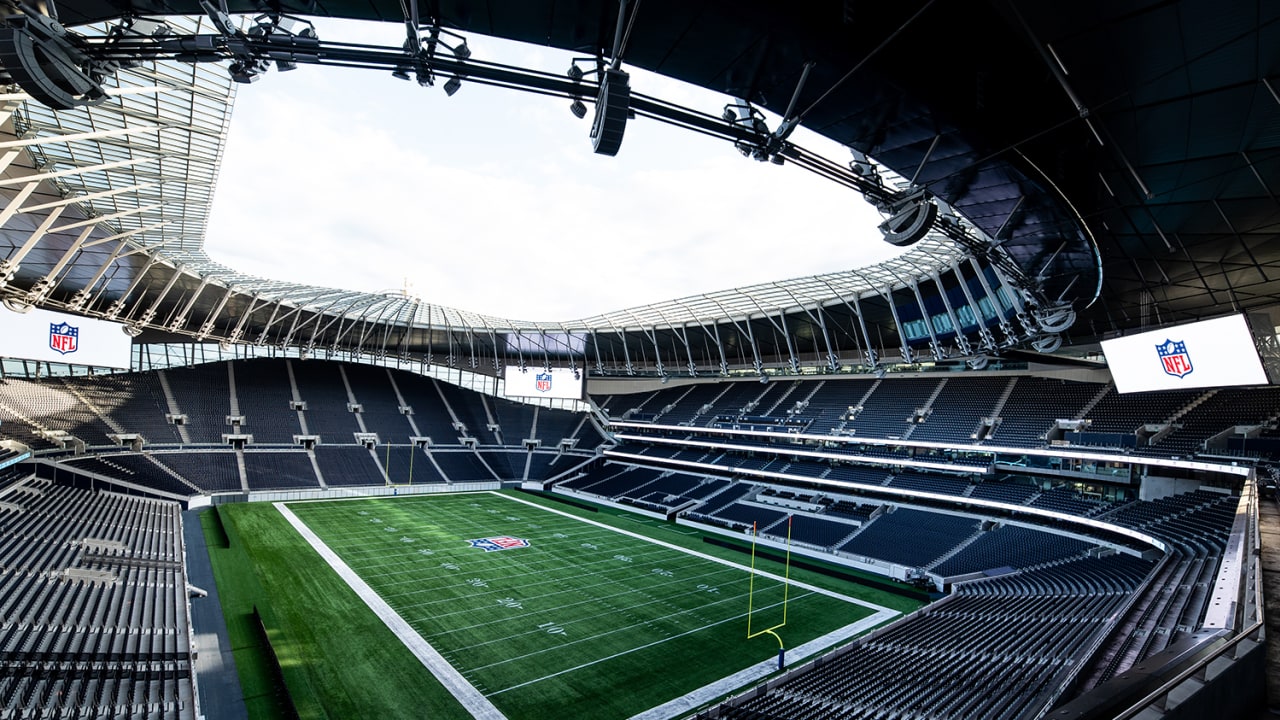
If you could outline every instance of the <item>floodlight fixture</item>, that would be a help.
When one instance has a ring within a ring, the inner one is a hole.
[[[865,154],[855,148],[850,148],[852,158],[848,164],[849,170],[858,176],[875,181],[878,185],[883,183],[876,167],[872,160]]]
[[[256,17],[246,33],[251,38],[266,39],[278,45],[280,49],[274,49],[266,53],[266,58],[260,58],[256,60],[262,74],[267,71],[267,61],[274,61],[278,70],[284,72],[296,69],[298,59],[310,60],[316,57],[312,52],[299,53],[294,51],[298,48],[314,49],[319,47],[317,32],[310,21],[289,15],[274,13],[265,13]],[[241,61],[250,62],[250,58],[244,56]]]
[[[722,119],[732,124],[743,126],[761,135],[769,134],[768,128],[762,113],[747,100],[742,98],[735,98],[733,102],[725,105],[722,112]]]
[[[428,54],[433,54],[436,46],[442,46],[449,50],[459,61],[466,61],[473,55],[468,45],[466,38],[457,33],[442,28],[438,25],[433,25],[429,29],[425,43]],[[451,45],[439,38],[443,35],[457,40],[457,44]]]
[[[462,84],[460,78],[456,76],[454,76],[444,83],[443,88],[448,96],[453,96],[460,88]]]
[[[570,109],[574,116],[580,119],[584,118],[587,112],[587,108],[581,99],[575,98],[570,107]]]
[[[249,58],[233,61],[228,67],[228,71],[232,80],[238,83],[247,84],[255,82],[260,79],[268,67],[263,61]]]
[[[567,77],[575,83],[580,82],[588,75],[593,75],[600,76],[605,66],[603,57],[598,56],[596,57],[578,57],[572,58],[570,67],[566,72]],[[578,64],[579,62],[588,63],[594,63],[595,67],[588,70],[583,70]]]

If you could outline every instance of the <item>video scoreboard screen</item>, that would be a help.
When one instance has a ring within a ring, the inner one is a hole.
[[[16,358],[86,366],[128,369],[131,363],[132,338],[123,332],[123,324],[37,309],[19,313],[0,305],[0,357]]]
[[[580,369],[576,371],[564,368],[555,368],[549,369],[539,366],[522,368],[507,366],[504,375],[505,386],[504,395],[511,398],[530,397],[579,400],[584,398],[584,371]]]
[[[1125,393],[1231,386],[1265,385],[1269,382],[1248,324],[1242,314],[1181,325],[1104,341],[1100,344],[1119,393]]]

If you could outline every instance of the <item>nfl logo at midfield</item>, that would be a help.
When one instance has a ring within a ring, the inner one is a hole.
[[[49,346],[52,350],[64,355],[75,352],[78,348],[78,338],[79,328],[71,326],[65,322],[50,324]]]
[[[527,539],[505,536],[495,537],[474,539],[466,541],[473,547],[482,549],[487,552],[507,550],[511,549],[527,547],[531,544]]]
[[[1182,341],[1174,341],[1167,339],[1164,343],[1155,346],[1164,371],[1167,374],[1181,378],[1192,372],[1194,368],[1186,348],[1186,343]]]
[[[549,373],[538,373],[535,377],[535,387],[540,392],[547,392],[551,390],[552,384],[552,374],[548,372]]]

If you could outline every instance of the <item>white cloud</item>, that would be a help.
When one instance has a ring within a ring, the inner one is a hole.
[[[566,320],[702,292],[867,265],[893,253],[873,228],[879,218],[856,193],[791,166],[778,167],[743,159],[729,144],[642,118],[631,122],[616,159],[592,154],[588,120],[574,119],[563,100],[466,83],[454,97],[376,72],[304,67],[286,74],[274,72],[239,91],[206,247],[212,257],[245,272],[291,281],[369,291],[399,289],[406,280],[425,301],[519,319]],[[469,40],[475,56],[555,70],[569,61],[553,51],[474,37]],[[638,72],[631,85],[638,91],[716,112],[727,98]],[[348,24],[320,28],[321,38],[393,42],[385,29]],[[799,143],[843,162],[841,150],[810,135]]]

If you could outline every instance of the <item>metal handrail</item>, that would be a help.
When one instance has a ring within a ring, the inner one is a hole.
[[[1159,698],[1168,694],[1179,685],[1200,672],[1210,663],[1228,651],[1234,648],[1242,641],[1264,626],[1265,620],[1259,619],[1236,636],[1225,643],[1220,647],[1161,685],[1156,689],[1116,715],[1112,720],[1128,720],[1144,710]]]

